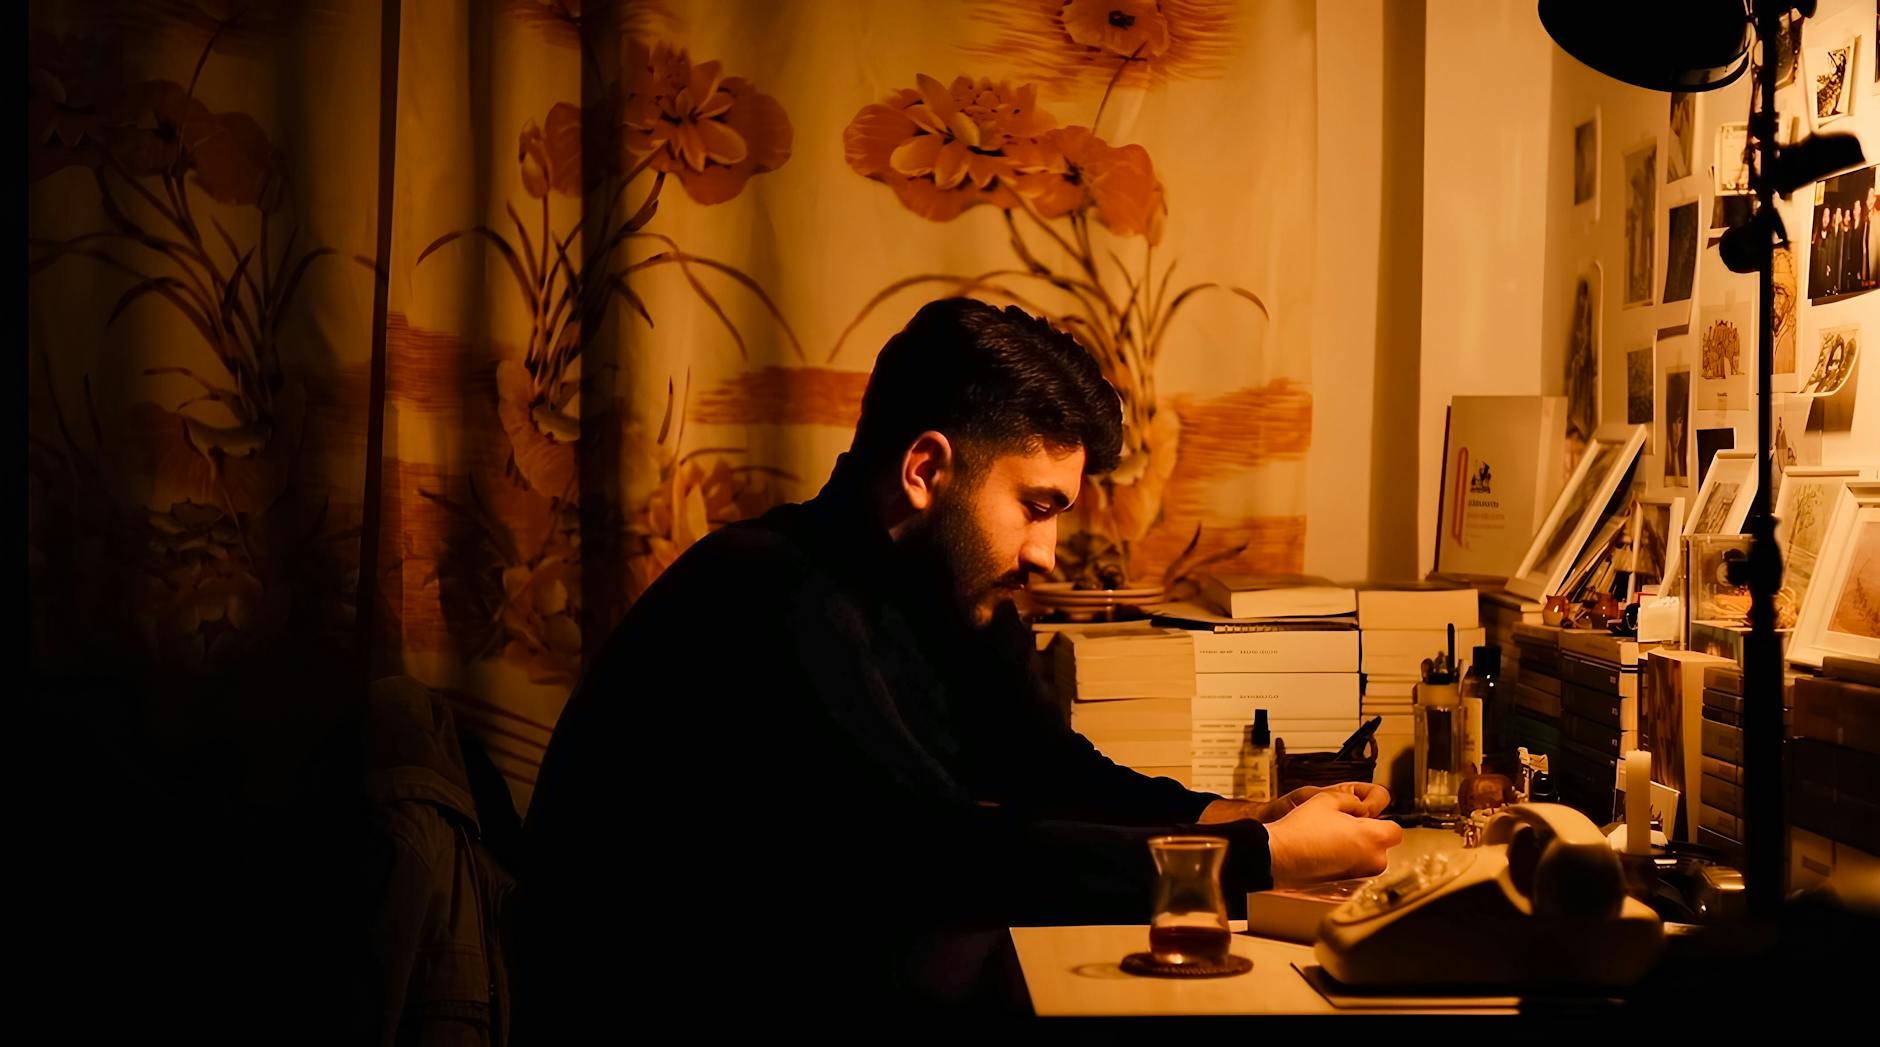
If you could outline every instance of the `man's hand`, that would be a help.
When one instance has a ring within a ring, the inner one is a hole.
[[[1261,803],[1225,799],[1212,802],[1204,811],[1199,820],[1200,825],[1247,819],[1270,823],[1283,817],[1315,795],[1326,792],[1342,792],[1357,798],[1361,805],[1361,815],[1368,817],[1379,817],[1389,805],[1391,796],[1386,788],[1371,783],[1347,782],[1328,787],[1305,786],[1293,790],[1276,800]]]
[[[1367,791],[1362,797],[1356,789],[1339,786],[1317,791],[1267,826],[1272,872],[1276,885],[1376,875],[1386,869],[1387,851],[1402,841],[1402,829],[1394,823],[1376,819],[1370,808],[1374,801]],[[1281,799],[1291,801],[1297,791]]]

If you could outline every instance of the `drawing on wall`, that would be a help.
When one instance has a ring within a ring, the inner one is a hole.
[[[1811,302],[1829,301],[1869,291],[1880,285],[1880,223],[1873,222],[1873,212],[1880,203],[1880,193],[1876,193],[1875,166],[1871,166],[1816,183],[1812,223],[1808,296]]]
[[[1565,385],[1568,401],[1567,438],[1584,445],[1593,435],[1598,426],[1598,374],[1600,350],[1599,326],[1602,269],[1596,263],[1582,270],[1576,281],[1573,321],[1566,361]]]
[[[1670,208],[1667,218],[1667,257],[1663,300],[1666,304],[1691,300],[1698,252],[1698,202],[1691,202]]]
[[[1855,94],[1853,87],[1855,81],[1857,38],[1849,37],[1827,46],[1810,48],[1807,54],[1806,65],[1813,116],[1818,127],[1837,120],[1851,113]]]
[[[1694,389],[1694,410],[1746,410],[1750,405],[1750,373],[1754,349],[1750,303],[1707,308],[1701,311],[1697,340],[1697,374]]]
[[[1795,253],[1793,247],[1784,245],[1776,248],[1773,253],[1773,283],[1775,324],[1772,359],[1772,383],[1778,387],[1793,389],[1796,365],[1797,290]],[[1786,380],[1778,380],[1776,376],[1788,376]]]
[[[1585,208],[1588,216],[1596,221],[1598,217],[1598,177],[1600,116],[1596,109],[1591,118],[1575,126],[1574,135],[1573,202],[1577,208]]]
[[[1802,19],[1796,12],[1790,11],[1781,16],[1776,72],[1777,87],[1786,87],[1794,82],[1798,57],[1801,53],[1802,39]],[[1752,63],[1750,80],[1753,84],[1760,75],[1761,62],[1759,55]]]
[[[1666,371],[1664,406],[1665,421],[1664,482],[1667,487],[1689,487],[1690,425],[1690,367],[1676,367]]]
[[[1626,209],[1625,217],[1626,245],[1623,304],[1628,307],[1652,302],[1657,144],[1652,142],[1625,155]]]
[[[1666,183],[1674,183],[1690,176],[1693,170],[1695,130],[1695,93],[1673,92],[1670,96],[1669,131],[1669,144],[1666,160]]]

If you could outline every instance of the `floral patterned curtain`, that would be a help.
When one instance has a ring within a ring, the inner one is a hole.
[[[1126,399],[1127,459],[1086,491],[1059,555],[1067,575],[1114,563],[1134,579],[1173,580],[1204,561],[1298,571],[1303,557],[1315,127],[1312,3],[1143,0],[656,2],[402,0],[395,83],[380,82],[379,3],[73,2],[34,6],[31,105],[33,533],[37,657],[48,667],[78,651],[212,665],[224,651],[278,642],[319,621],[342,646],[366,598],[374,672],[404,671],[452,694],[525,805],[544,743],[583,665],[630,603],[687,546],[718,526],[815,493],[849,438],[875,350],[927,299],[963,293],[1049,315],[1091,348]],[[379,511],[363,520],[366,432],[383,432]],[[378,158],[380,90],[396,90],[395,156]],[[384,412],[368,411],[374,336],[384,340]],[[390,251],[377,257],[377,192],[391,178]],[[384,327],[373,330],[374,272],[387,279]],[[726,593],[724,632],[734,646],[737,593]],[[378,569],[356,578],[364,547]]]

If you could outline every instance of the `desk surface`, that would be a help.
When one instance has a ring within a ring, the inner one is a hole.
[[[1048,1016],[1199,1015],[1350,1013],[1390,1013],[1383,1009],[1340,1010],[1333,1007],[1292,968],[1316,965],[1312,946],[1245,935],[1245,921],[1233,921],[1232,951],[1254,961],[1252,972],[1225,978],[1183,980],[1141,977],[1123,972],[1118,965],[1123,956],[1147,948],[1147,925],[1012,928],[1011,933],[1036,1014]],[[1448,830],[1411,829],[1389,858],[1393,868],[1432,851],[1460,848],[1460,837]],[[1449,1013],[1513,1013],[1509,1009]]]

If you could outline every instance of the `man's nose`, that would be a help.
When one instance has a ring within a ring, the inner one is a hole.
[[[1049,575],[1055,566],[1056,524],[1054,520],[1029,532],[1026,544],[1020,549],[1020,563],[1023,568],[1043,574]]]

